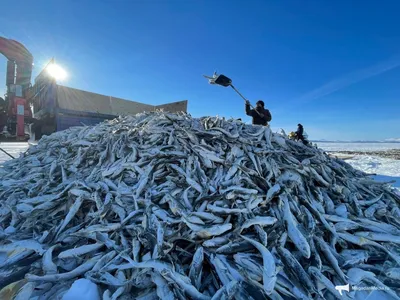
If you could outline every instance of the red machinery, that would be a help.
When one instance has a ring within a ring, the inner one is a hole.
[[[23,45],[16,41],[0,37],[0,53],[4,55],[8,60],[7,65],[6,83],[7,89],[5,97],[5,100],[0,99],[0,139],[23,140],[29,139],[29,135],[25,135],[25,124],[33,122],[31,109],[27,100],[29,91],[31,84],[31,79],[33,64],[33,56]]]

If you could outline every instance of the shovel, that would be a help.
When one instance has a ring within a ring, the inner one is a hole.
[[[232,84],[232,80],[224,75],[223,74],[217,75],[217,73],[215,71],[212,77],[211,76],[203,75],[203,76],[209,80],[209,84],[216,84],[224,87],[228,87],[228,86],[232,87],[235,92],[244,100],[247,102],[247,100]],[[250,103],[250,107],[255,111],[256,111],[259,116],[261,116],[261,115]]]

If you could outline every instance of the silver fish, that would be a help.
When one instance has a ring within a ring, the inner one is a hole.
[[[105,245],[102,243],[95,243],[97,244],[86,245],[76,248],[68,250],[61,252],[58,256],[58,258],[62,259],[74,257],[86,254],[90,252],[95,251],[99,249]]]
[[[28,284],[21,295],[35,299],[61,299],[78,277],[87,278],[98,284],[99,292],[106,299],[160,299],[286,299],[337,298],[337,291],[332,287],[358,281],[395,291],[398,279],[400,220],[400,198],[387,183],[378,182],[339,159],[331,156],[311,143],[307,146],[278,133],[273,133],[270,128],[217,117],[194,118],[186,113],[171,113],[158,110],[150,112],[123,116],[91,126],[78,126],[46,136],[20,157],[0,164],[0,270],[4,285],[26,275]],[[342,297],[351,297],[355,292],[348,292]]]
[[[56,244],[51,247],[44,253],[42,261],[43,269],[46,275],[51,274],[56,274],[57,272],[57,266],[53,261],[52,254],[53,250],[59,245]]]
[[[310,258],[311,252],[310,247],[306,239],[298,229],[294,222],[294,220],[289,207],[288,201],[286,197],[282,197],[281,199],[282,199],[284,207],[284,219],[286,223],[288,235],[289,237],[293,242],[298,250],[302,253],[305,258]]]
[[[202,269],[204,257],[204,251],[202,247],[199,247],[194,254],[193,257],[192,263],[190,267],[189,273],[189,277],[193,285],[198,289],[200,289],[202,273]]]
[[[308,271],[310,274],[314,279],[315,280],[321,282],[328,290],[331,294],[335,296],[336,299],[342,299],[342,295],[336,290],[334,284],[325,276],[321,273],[319,269],[316,268],[311,266],[312,267],[309,267]]]
[[[255,241],[244,236],[241,237],[253,245],[261,254],[263,258],[264,267],[263,270],[263,281],[265,292],[269,295],[271,294],[274,288],[276,281],[276,268],[274,259],[271,253],[261,244]]]
[[[87,261],[83,264],[79,266],[75,269],[69,272],[49,275],[39,276],[31,274],[28,274],[24,277],[29,281],[40,281],[57,282],[74,278],[80,275],[85,273],[93,268],[97,261],[98,257],[93,257],[93,258]]]
[[[254,225],[266,226],[273,225],[277,222],[277,219],[272,217],[263,217],[259,216],[248,220],[241,226],[241,231]]]
[[[171,290],[168,285],[168,283],[159,273],[153,272],[152,275],[153,280],[157,287],[157,295],[160,299],[164,299],[171,300],[175,299],[175,295],[174,294]]]

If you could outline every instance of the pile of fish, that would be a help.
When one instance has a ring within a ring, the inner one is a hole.
[[[269,127],[254,126],[218,117],[193,118],[189,115],[154,112],[119,118],[93,126],[73,128],[44,137],[19,158],[5,162],[0,168],[0,286],[2,295],[16,295],[16,299],[62,299],[76,280],[86,280],[96,285],[102,299],[339,299],[353,298],[359,292],[351,289],[375,286],[389,298],[399,299],[400,277],[400,198],[388,183],[379,183],[339,159],[330,157],[320,149],[287,139],[284,134],[272,133]]]

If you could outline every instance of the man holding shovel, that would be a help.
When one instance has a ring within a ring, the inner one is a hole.
[[[257,101],[255,109],[251,109],[250,103],[247,99],[245,105],[245,110],[247,115],[252,117],[253,118],[252,123],[254,125],[260,125],[267,126],[268,124],[272,119],[272,118],[271,114],[269,110],[264,108],[264,102],[261,100]]]
[[[230,86],[245,102],[246,114],[253,118],[253,125],[259,125],[268,126],[268,122],[270,122],[272,118],[269,110],[264,108],[264,102],[260,99],[256,104],[256,108],[252,109],[250,102],[233,86],[231,79],[226,76],[222,74],[218,75],[215,71],[213,76],[209,76],[203,75],[206,79],[207,78],[210,84],[214,84],[226,87]]]

